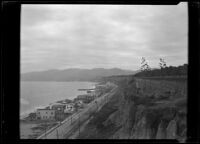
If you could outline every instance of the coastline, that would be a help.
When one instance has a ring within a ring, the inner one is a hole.
[[[20,98],[20,116],[19,114],[20,119],[22,119],[26,117],[31,113],[35,112],[37,108],[44,108],[50,106],[51,104],[57,102],[55,101],[60,101],[66,99],[72,100],[76,98],[78,94],[79,95],[82,93],[74,93],[73,90],[71,95],[70,95],[66,97],[60,97],[60,95],[58,92],[58,99],[53,98],[55,99],[49,101],[45,103],[43,102],[38,105],[36,104],[33,105],[29,108],[24,108],[24,105],[28,105],[23,103],[25,100],[25,102],[28,101],[27,103],[31,102],[31,99],[26,98],[26,95],[29,95],[29,93],[24,93],[24,95],[23,97],[23,93],[21,93]],[[98,82],[84,81],[72,81],[66,82],[67,84],[64,84],[65,82],[61,81],[58,81],[60,83],[64,83],[63,84],[67,86],[71,86],[71,84],[74,85],[74,83],[82,83],[86,83],[86,85],[80,84],[78,84],[78,87],[76,87],[76,90],[79,91],[78,89],[83,88],[89,89],[95,87],[96,84],[98,84]],[[32,84],[34,84],[33,86],[33,88],[35,84],[34,83],[48,83],[49,86],[49,82],[48,82],[46,81],[21,81],[21,90],[22,92],[23,85],[27,85],[26,83],[28,82],[28,84],[30,83],[32,87]],[[35,91],[37,89],[33,89],[32,92],[33,90]],[[51,84],[53,82],[51,81],[50,81]],[[87,84],[87,83],[91,83],[92,84]],[[49,98],[52,99],[52,96]],[[24,88],[25,89],[27,89],[27,87]],[[68,91],[66,92],[70,92],[72,91]],[[62,88],[61,86],[62,90],[64,87]],[[57,95],[56,92],[55,95]],[[25,82],[24,84],[22,83]],[[41,93],[37,94],[38,95]],[[57,80],[56,82],[57,83]]]
[[[57,120],[28,120],[30,112],[31,113],[35,113],[38,107],[39,108],[45,108],[50,106],[55,103],[61,103],[58,101],[62,101],[69,100],[74,101],[74,99],[76,99],[78,95],[74,96],[76,97],[70,99],[66,98],[65,99],[57,100],[54,102],[49,103],[49,104],[37,107],[31,110],[20,114],[20,138],[23,139],[34,139],[38,137],[40,135],[46,131],[50,129],[59,123],[61,122]],[[99,83],[95,83],[91,88],[94,88],[95,85]],[[69,116],[72,114],[68,114],[65,118],[65,119]]]

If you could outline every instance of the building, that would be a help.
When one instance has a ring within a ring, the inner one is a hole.
[[[46,120],[54,120],[55,118],[55,110],[49,109],[37,109],[36,113],[36,117],[37,119]]]
[[[63,120],[65,118],[65,114],[64,111],[66,107],[66,104],[54,103],[56,104],[51,105],[51,109],[55,110],[55,119],[58,120]]]
[[[81,100],[85,103],[88,103],[95,99],[95,96],[91,96],[87,94],[83,95],[78,95],[76,100]]]
[[[80,100],[84,103],[89,103],[95,99],[95,98],[96,97],[92,96],[85,94],[86,95],[81,95],[77,96],[76,101]]]
[[[56,104],[51,105],[51,109],[58,111],[64,112],[66,105],[67,104],[54,103]]]
[[[78,100],[82,100],[87,99],[88,100],[92,100],[96,97],[90,94],[86,94],[84,95],[78,95],[77,98]]]
[[[68,105],[67,103],[64,111],[64,113],[70,113],[74,112],[75,108],[74,109],[74,104],[73,103],[69,103]]]
[[[89,96],[94,96],[95,98],[96,95],[95,90],[88,90],[87,93]]]
[[[77,100],[84,99],[86,99],[88,95],[84,94],[86,95],[79,95],[77,96]]]
[[[76,100],[76,104],[80,107],[82,107],[84,105],[82,100],[78,100],[77,102]]]

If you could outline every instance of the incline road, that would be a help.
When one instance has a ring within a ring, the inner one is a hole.
[[[96,112],[101,109],[102,106],[109,101],[109,100],[115,92],[117,88],[116,84],[113,89],[108,93],[107,93],[100,97],[96,99],[87,105],[87,107],[67,118],[58,125],[52,128],[45,133],[38,137],[37,139],[62,139],[67,138],[67,134],[68,136],[73,128],[78,126],[82,122],[88,119],[90,115]]]

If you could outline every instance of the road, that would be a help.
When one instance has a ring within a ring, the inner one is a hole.
[[[59,124],[49,130],[45,133],[38,137],[37,139],[63,139],[67,138],[70,133],[72,130],[72,129],[80,127],[80,124],[87,120],[91,115],[100,110],[102,106],[106,103],[107,103],[114,93],[116,91],[117,87],[116,84],[113,89],[109,92],[96,99],[87,105],[87,107],[75,113],[69,117],[67,118]]]

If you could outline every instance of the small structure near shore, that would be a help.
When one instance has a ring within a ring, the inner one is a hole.
[[[74,112],[75,108],[74,107],[74,103],[71,103],[67,104],[65,109],[64,112],[65,113],[70,113]]]
[[[82,100],[77,100],[76,103],[79,107],[82,107],[84,105]]]
[[[95,98],[96,95],[95,90],[88,90],[87,93],[89,96],[94,96]]]
[[[87,94],[83,94],[85,95],[78,95],[76,99],[75,97],[75,101],[80,100],[84,102],[85,103],[89,103],[95,99],[95,96],[91,96]]]
[[[37,109],[36,114],[37,119],[46,120],[54,120],[55,118],[55,110],[53,109]]]
[[[52,105],[51,104],[51,109],[55,109],[53,110],[64,112],[64,110],[66,106],[65,104],[56,103]]]
[[[64,111],[66,107],[66,106],[67,105],[63,104],[55,103],[57,104],[53,104],[51,107],[51,109],[55,110],[55,118],[56,120],[60,120],[64,119],[65,115],[64,116]]]

